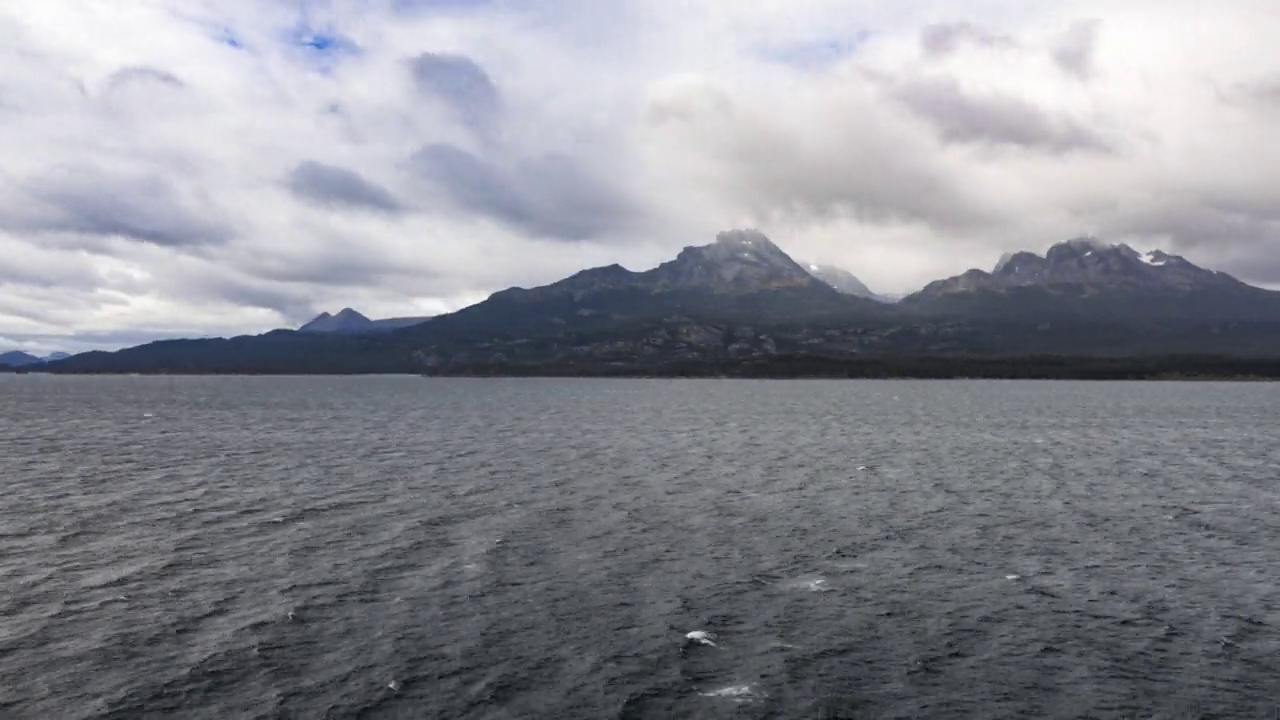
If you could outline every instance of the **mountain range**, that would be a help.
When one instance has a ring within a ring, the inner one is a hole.
[[[88,353],[48,365],[57,372],[423,372],[433,374],[705,374],[772,373],[769,368],[875,362],[876,368],[929,357],[956,367],[980,359],[1009,364],[1012,358],[1093,358],[1219,357],[1280,360],[1280,295],[1159,251],[1143,255],[1127,246],[1084,237],[1056,244],[1043,255],[1024,251],[1006,256],[989,272],[976,269],[935,282],[893,304],[874,294],[851,273],[816,265],[801,265],[757,230],[724,231],[709,245],[686,247],[673,259],[645,272],[634,272],[617,265],[587,269],[544,287],[505,289],[472,306],[432,318],[372,320],[349,308],[334,315],[324,314],[300,328],[229,339],[163,341],[112,353]]]
[[[17,368],[30,367],[65,359],[71,357],[68,353],[56,352],[46,356],[37,356],[21,351],[0,352],[0,367]]]

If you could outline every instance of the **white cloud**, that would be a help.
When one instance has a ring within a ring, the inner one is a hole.
[[[974,265],[988,267],[1004,250],[1035,249],[1084,232],[1170,249],[1255,282],[1280,284],[1280,263],[1270,262],[1280,241],[1280,92],[1279,22],[1256,4],[1079,0],[1060,3],[824,0],[670,3],[654,0],[493,2],[226,0],[43,0],[0,5],[0,342],[38,350],[128,344],[147,337],[261,331],[351,304],[374,316],[433,313],[458,307],[501,287],[548,282],[586,266],[619,262],[640,270],[733,225],[758,225],[798,257],[845,265],[878,291],[903,292]]]

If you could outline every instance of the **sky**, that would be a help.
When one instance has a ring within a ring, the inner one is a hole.
[[[372,317],[430,315],[472,304],[505,287],[543,285],[586,267],[617,263],[641,271],[734,227],[758,227],[798,260],[844,266],[879,293],[905,293],[972,267],[990,268],[1004,251],[1035,250],[1081,235],[1173,252],[1258,285],[1280,287],[1280,16],[1270,0],[1044,0],[753,0],[10,0],[0,4],[0,350],[67,351],[128,346],[158,338],[235,335],[296,326],[318,313],[352,306]]]

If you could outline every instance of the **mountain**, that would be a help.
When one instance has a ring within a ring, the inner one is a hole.
[[[1031,316],[1087,315],[1097,318],[1160,319],[1186,321],[1270,321],[1280,319],[1280,294],[1248,285],[1225,273],[1201,268],[1182,257],[1155,250],[1142,255],[1125,244],[1108,244],[1093,238],[1079,238],[1054,245],[1043,256],[1026,251],[1003,256],[990,273],[975,268],[957,276],[937,281],[903,300],[903,304],[917,310]]]
[[[54,352],[42,358],[41,359],[45,362],[52,362],[65,359],[71,357],[71,354],[64,352]]]
[[[710,245],[685,247],[674,259],[644,272],[634,272],[617,265],[588,269],[546,286],[502,290],[475,305],[404,328],[380,333],[368,332],[371,321],[353,310],[319,318],[301,329],[227,339],[164,341],[110,353],[86,353],[52,365],[55,372],[407,372],[469,366],[476,363],[525,365],[570,360],[587,364],[626,363],[632,356],[653,364],[764,356],[799,348],[802,341],[826,343],[858,334],[865,322],[887,324],[889,320],[880,303],[842,294],[812,276],[758,230],[721,232]]]
[[[1070,294],[1090,294],[1102,292],[1155,292],[1236,291],[1251,287],[1226,274],[1201,268],[1181,257],[1156,250],[1143,255],[1124,244],[1108,244],[1093,238],[1079,238],[1054,245],[1043,256],[1026,251],[1004,255],[990,273],[973,269],[961,275],[931,283],[916,295],[920,297],[935,297],[951,293],[983,291],[1005,291],[1017,288],[1038,287]]]
[[[548,286],[500,290],[478,304],[405,327],[372,333],[374,322],[352,310],[318,318],[302,329],[226,339],[166,341],[109,353],[87,353],[49,364],[53,372],[544,374],[720,374],[771,375],[848,373],[946,375],[948,366],[1005,376],[1120,377],[1227,366],[1209,356],[1280,360],[1280,293],[1263,290],[1165,253],[1140,254],[1127,247],[1083,238],[1055,245],[1043,256],[1027,252],[1008,255],[990,272],[975,270],[937,282],[893,305],[841,292],[799,264],[757,230],[721,232],[710,245],[684,247],[674,259],[640,273],[615,265],[583,270]],[[1140,359],[1139,370],[1099,358],[1157,358],[1165,356],[1196,356],[1191,365]]]
[[[372,320],[352,308],[345,308],[335,315],[324,312],[299,328],[297,332],[310,333],[340,333],[353,334],[391,331],[427,322],[431,317],[402,317]]]
[[[12,351],[0,354],[0,365],[10,367],[22,367],[39,364],[44,361],[40,358],[21,351]]]
[[[648,271],[633,272],[616,264],[582,271],[551,285],[532,289],[514,288],[495,295],[519,297],[524,300],[548,298],[568,294],[579,300],[625,290],[639,289],[653,296],[686,291],[709,292],[720,295],[740,295],[777,290],[798,290],[823,297],[833,296],[831,289],[816,279],[763,234],[755,230],[735,230],[719,233],[711,245],[685,247],[676,258]]]
[[[845,294],[883,302],[892,302],[892,299],[873,292],[852,273],[836,266],[815,264],[806,264],[805,269],[814,277],[830,286],[839,292]]]
[[[351,308],[345,308],[335,315],[324,312],[299,328],[297,332],[308,333],[354,333],[371,331],[374,327],[373,322],[367,317]]]

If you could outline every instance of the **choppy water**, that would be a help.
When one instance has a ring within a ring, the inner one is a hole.
[[[407,378],[68,378],[0,375],[0,712],[19,718],[630,718],[1273,717],[1280,702],[1280,415],[1280,386],[1244,384],[470,380]],[[685,640],[696,629],[714,634],[714,647]]]

